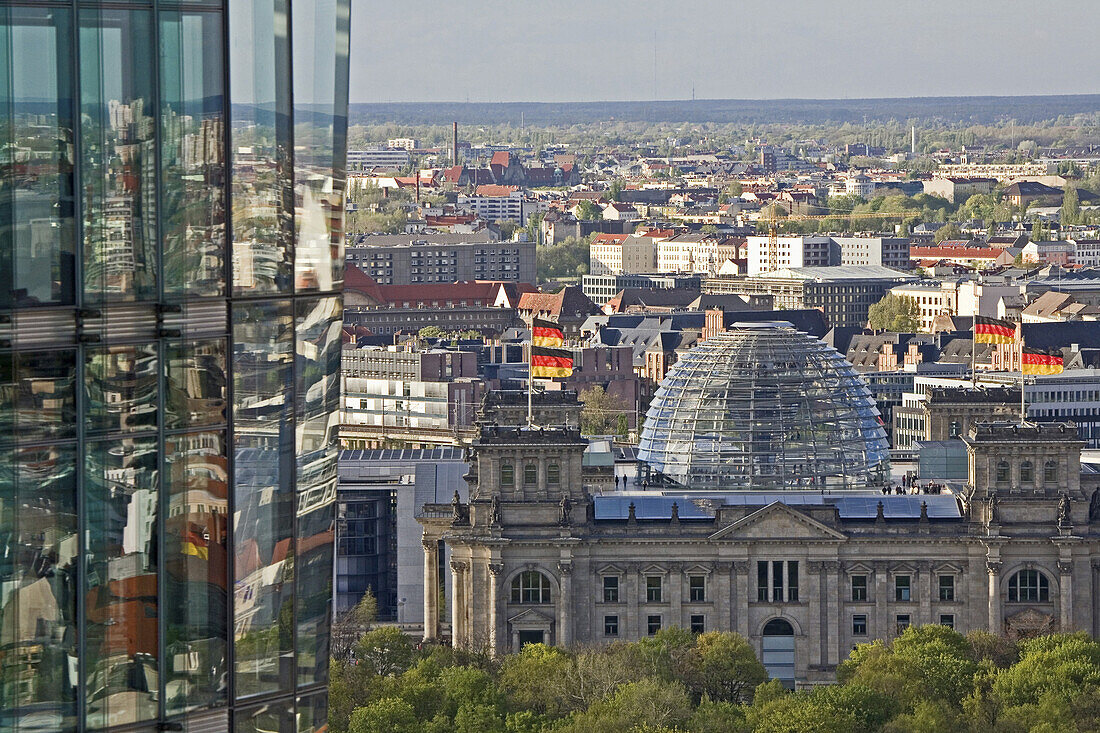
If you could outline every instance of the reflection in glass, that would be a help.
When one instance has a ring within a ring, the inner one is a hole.
[[[171,429],[211,426],[225,423],[226,377],[225,343],[221,339],[171,344],[167,347],[166,402],[165,427]]]
[[[184,295],[221,295],[224,291],[225,202],[224,197],[224,124],[222,82],[222,16],[217,13],[161,10],[160,14],[161,66],[161,211],[163,234],[163,272],[165,293]]]
[[[298,681],[300,685],[322,683],[327,680],[328,630],[332,594],[331,579],[334,509],[337,482],[339,377],[341,350],[341,304],[337,296],[298,301],[297,334],[297,501],[298,523]]]
[[[155,429],[157,402],[157,355],[155,345],[139,346],[113,346],[87,349],[85,359],[85,378],[87,397],[87,428],[94,431],[105,430],[123,432],[132,432]]]
[[[234,718],[234,733],[297,733],[295,722],[294,706],[292,700],[284,700],[237,712]]]
[[[17,722],[21,729],[75,731],[77,552],[77,533],[75,467],[76,455],[74,446],[42,446],[0,452],[0,588],[0,711],[0,727]]]
[[[88,444],[86,448],[85,498],[86,534],[85,687],[89,727],[125,724],[152,719],[157,716],[158,692],[157,661],[158,635],[157,577],[158,555],[158,483],[156,439],[116,438]]]
[[[165,550],[167,635],[165,652],[167,657],[166,701],[169,715],[200,708],[226,704],[227,676],[227,591],[226,587],[228,502],[228,478],[224,436],[220,431],[173,435],[165,440],[165,488],[168,493],[168,504],[165,526]]]
[[[336,70],[345,68],[348,46],[347,3],[340,0],[315,0],[309,3],[293,3],[294,143],[295,167],[294,176],[296,215],[295,285],[298,290],[332,291],[342,282],[345,142],[347,120],[344,116],[347,82]]]
[[[230,95],[233,105],[231,112],[233,263],[234,293],[289,293],[293,286],[293,197],[290,140],[289,78],[290,74],[286,0],[239,0],[230,4]]]
[[[236,689],[239,696],[293,688],[294,586],[294,435],[291,391],[293,387],[293,311],[289,301],[235,306],[233,313],[234,424],[235,566],[234,588],[236,656]]]
[[[309,696],[298,697],[298,728],[296,733],[323,733],[328,730],[328,694],[320,693]]]
[[[79,14],[80,92],[82,159],[84,289],[88,300],[144,300],[156,297],[155,160],[154,81],[152,11],[141,9],[109,9],[81,7]]]
[[[0,129],[0,287],[0,307],[72,303],[74,295],[74,227],[72,99],[71,12],[57,8],[4,8],[0,13]]]
[[[11,433],[4,433],[0,440],[10,437],[21,442],[70,438],[75,437],[75,350],[47,352],[23,352],[15,355],[14,377],[10,389],[14,420]]]

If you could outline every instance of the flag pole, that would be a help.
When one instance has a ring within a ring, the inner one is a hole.
[[[534,316],[533,312],[529,324],[530,332],[528,368],[529,366],[528,379],[528,401],[527,422],[528,428],[533,427],[533,360],[534,338]]]
[[[1024,364],[1023,360],[1024,352],[1024,344],[1022,328],[1022,324],[1020,325],[1019,354],[1020,384],[1021,391],[1020,410],[1020,415],[1021,427],[1026,423],[1025,381],[1024,383]]]
[[[977,315],[976,313],[972,319],[972,337],[971,360],[972,389],[976,389],[976,352],[978,344],[976,338]]]

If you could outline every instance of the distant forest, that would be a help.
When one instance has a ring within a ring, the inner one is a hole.
[[[644,102],[484,103],[352,103],[349,110],[350,124],[357,125],[398,124],[403,125],[442,125],[457,121],[460,125],[497,124],[556,126],[615,121],[659,123],[678,123],[836,125],[897,121],[953,126],[996,125],[1015,120],[1016,124],[1026,125],[1080,115],[1094,116],[1100,109],[1100,95],[1047,95],[1043,96],[988,96],[818,100],[804,99],[752,100],[685,100]]]

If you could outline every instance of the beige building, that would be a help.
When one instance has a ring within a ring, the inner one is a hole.
[[[907,297],[916,301],[920,309],[920,331],[931,333],[934,321],[938,315],[956,315],[958,306],[956,283],[946,281],[941,283],[929,282],[920,282],[905,284],[891,288],[890,293],[900,297]]]
[[[473,448],[470,504],[428,505],[422,515],[428,585],[439,585],[437,559],[441,541],[450,548],[453,598],[447,610],[455,645],[504,654],[532,641],[567,646],[639,639],[667,626],[738,632],[750,640],[773,676],[795,687],[834,680],[837,666],[856,643],[893,638],[908,624],[945,624],[964,632],[977,628],[1018,636],[1061,630],[1100,631],[1100,502],[1093,487],[1080,484],[1080,442],[1072,425],[1017,425],[997,423],[977,425],[968,438],[969,480],[959,493],[913,496],[802,492],[746,495],[663,491],[601,496],[584,484],[581,463],[586,441],[568,431],[486,427]],[[426,638],[440,636],[445,618],[436,593],[426,595]]]
[[[728,260],[738,260],[745,257],[744,239],[695,233],[686,233],[657,243],[657,270],[663,273],[698,273],[714,275],[718,273]]]
[[[660,272],[657,262],[657,246],[653,238],[628,235],[599,234],[590,245],[590,274],[595,275],[638,274]]]

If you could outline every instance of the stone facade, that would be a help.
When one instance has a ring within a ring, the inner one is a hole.
[[[906,624],[946,623],[963,632],[978,629],[1021,636],[1053,630],[1100,630],[1100,492],[1081,483],[1080,442],[1072,425],[989,423],[975,426],[965,440],[969,456],[969,485],[957,495],[905,496],[867,492],[698,492],[601,495],[585,476],[580,462],[586,443],[575,431],[484,427],[472,450],[469,503],[426,507],[421,520],[428,556],[434,558],[440,541],[450,547],[453,588],[450,633],[454,645],[506,654],[533,640],[564,646],[639,639],[667,626],[737,632],[751,641],[773,675],[794,686],[834,681],[836,667],[857,643],[895,637]],[[446,637],[436,593],[425,593],[425,638]]]

